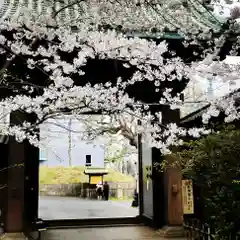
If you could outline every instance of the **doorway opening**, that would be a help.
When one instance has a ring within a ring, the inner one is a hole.
[[[130,145],[128,140],[110,121],[109,116],[95,115],[84,115],[77,119],[70,116],[66,116],[59,118],[50,119],[41,126],[40,131],[39,181],[39,198],[38,217],[46,221],[71,220],[102,219],[135,218],[140,215],[139,200],[139,162],[137,145]],[[109,189],[108,194],[106,185]],[[138,140],[132,139],[133,142]]]

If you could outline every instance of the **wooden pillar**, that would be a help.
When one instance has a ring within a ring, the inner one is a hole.
[[[38,217],[38,211],[39,189],[39,149],[30,144],[28,141],[24,141],[25,147],[25,163],[24,170],[25,168],[24,199],[25,206],[24,209],[24,229],[26,233],[31,231],[32,229],[32,223],[37,221]]]
[[[165,217],[165,223],[163,228],[159,230],[159,234],[163,237],[170,238],[175,237],[173,238],[184,237],[183,224],[183,217],[182,198],[181,185],[182,179],[182,175],[181,170],[173,167],[168,167],[163,174],[164,176],[163,181],[164,195]],[[164,124],[171,122],[178,124],[180,118],[180,114],[178,110],[172,111],[174,110],[166,109],[164,114],[163,119]],[[169,156],[167,160],[169,164],[174,160]]]
[[[8,145],[9,145],[8,160],[8,167],[9,165],[7,180],[7,203],[6,216],[6,220],[4,228],[5,232],[14,233],[23,232],[24,222],[23,224],[24,204],[24,166],[23,168],[24,160],[24,143],[19,143],[13,138],[15,137],[10,137]]]
[[[7,185],[7,181],[8,163],[8,146],[7,142],[8,141],[4,142],[9,138],[5,136],[1,136],[0,151],[0,194],[0,216],[1,232],[1,234],[5,223],[6,215],[7,201],[7,197],[6,197],[8,193],[7,192],[8,190]]]
[[[5,235],[1,239],[24,239],[24,223],[23,219],[24,213],[24,157],[25,159],[24,143],[20,143],[16,141],[14,137],[10,136],[8,144],[8,156],[7,163],[8,161],[7,182],[7,187],[6,202],[7,202],[6,206],[4,228]],[[10,119],[10,123],[14,125],[21,123],[21,117],[18,112],[11,114]]]
[[[168,168],[165,173],[166,175],[167,180],[166,178],[167,186],[166,184],[167,190],[167,217],[168,215],[167,222],[168,226],[182,226],[183,222],[182,198],[181,189],[182,189],[181,184],[182,178],[182,174],[180,170],[175,168]]]
[[[169,167],[164,173],[164,186],[165,192],[164,196],[165,206],[165,224],[162,228],[158,230],[158,233],[161,237],[166,238],[184,238],[183,219],[182,196],[182,194],[181,190],[182,190],[181,184],[182,178],[182,174],[180,170],[175,168],[173,168]]]
[[[5,212],[4,230],[5,232],[4,236],[0,239],[7,239],[5,240],[16,239],[25,239],[24,233],[25,233],[27,228],[30,228],[30,225],[28,213],[29,213],[28,209],[30,209],[32,205],[28,203],[32,202],[34,206],[37,206],[36,198],[34,199],[25,193],[29,192],[29,186],[33,184],[36,185],[36,181],[30,184],[26,184],[26,181],[28,180],[32,181],[32,179],[27,179],[26,171],[26,166],[29,173],[30,171],[29,164],[30,160],[34,162],[38,161],[37,157],[38,152],[35,149],[36,154],[34,155],[30,148],[30,144],[26,141],[22,142],[17,142],[14,137],[10,137],[8,144],[8,156],[7,160],[8,164],[7,179],[6,183],[7,185],[7,193],[5,197],[7,202]],[[11,113],[10,121],[12,125],[17,125],[25,120],[30,120],[28,115],[19,112]],[[32,168],[31,171],[35,174],[37,168]],[[36,214],[36,212],[33,208],[30,210]],[[38,178],[38,175],[35,177]],[[27,185],[28,187],[26,190]]]

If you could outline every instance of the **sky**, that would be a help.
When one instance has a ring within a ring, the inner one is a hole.
[[[238,0],[225,1],[227,0],[219,0],[219,3],[215,4],[214,7],[214,14],[218,16],[219,17],[223,18],[223,19],[227,17],[230,17],[231,9],[235,7],[240,7],[240,2]],[[231,4],[227,4],[226,2],[230,2],[232,1],[232,3]]]

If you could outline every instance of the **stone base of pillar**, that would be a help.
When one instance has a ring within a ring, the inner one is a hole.
[[[158,230],[157,229],[157,233],[160,237],[164,238],[179,239],[185,239],[184,237],[185,233],[184,235],[184,230],[182,226],[166,226],[162,228]]]
[[[28,238],[22,233],[4,233],[0,238],[2,240],[27,240]]]

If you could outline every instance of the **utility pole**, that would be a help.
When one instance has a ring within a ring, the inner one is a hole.
[[[207,90],[208,94],[208,97],[207,95],[208,99],[209,100],[211,100],[209,101],[213,100],[214,96],[213,87],[213,80],[212,79],[208,79],[208,92]]]
[[[68,138],[68,152],[69,166],[72,166],[72,135],[71,128],[72,124],[72,120],[70,117],[68,124],[68,133],[69,131]]]

